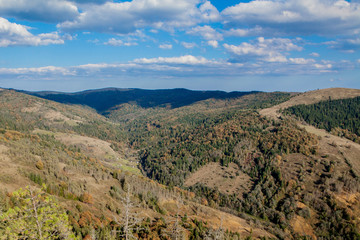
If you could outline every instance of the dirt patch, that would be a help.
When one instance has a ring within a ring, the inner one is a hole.
[[[356,175],[360,177],[360,145],[345,138],[338,137],[333,135],[322,129],[318,129],[314,127],[309,125],[299,124],[299,126],[305,128],[308,132],[316,135],[321,137],[320,142],[320,150],[324,150],[334,156],[338,159],[344,159],[352,168]]]
[[[260,114],[272,118],[280,118],[279,110],[288,108],[292,106],[303,104],[311,104],[326,100],[330,98],[334,100],[337,99],[341,99],[352,98],[360,96],[360,90],[356,89],[338,88],[328,88],[330,89],[325,89],[306,92],[298,95],[285,102],[270,108],[264,109],[260,111]]]
[[[104,157],[109,159],[114,158],[116,158],[117,154],[110,146],[110,143],[98,139],[77,135],[73,134],[61,133],[56,133],[54,137],[67,145],[74,145],[79,147],[87,152],[92,154],[97,157]]]
[[[0,167],[1,165],[0,172],[0,184],[1,190],[5,190],[11,192],[21,187],[28,185],[28,180],[23,176],[19,173],[19,167],[20,166],[15,163],[7,156],[6,152],[8,151],[8,147],[4,146],[5,145],[0,145]]]
[[[360,193],[351,193],[353,194],[347,193],[343,193],[341,194],[335,194],[334,197],[340,202],[346,205],[347,206],[352,206],[352,205],[360,203]]]
[[[209,163],[201,168],[186,179],[185,184],[186,187],[192,186],[198,183],[202,183],[206,186],[213,188],[217,188],[221,192],[225,194],[229,194],[238,193],[240,197],[244,192],[248,192],[251,187],[252,182],[249,176],[240,170],[238,166],[234,163],[230,163],[228,167],[224,167],[217,163]]]
[[[290,222],[290,224],[292,227],[295,233],[297,233],[300,235],[305,236],[309,236],[313,239],[317,239],[317,238],[314,233],[314,231],[310,224],[307,221],[307,220],[300,216],[296,215]]]
[[[322,129],[318,129],[310,125],[303,123],[298,123],[298,127],[304,128],[308,132],[313,134],[319,137],[319,151],[320,155],[329,155],[329,159],[336,161],[344,161],[351,166],[356,175],[360,177],[360,145],[347,139],[335,136]],[[259,112],[262,115],[273,119],[277,119],[281,116],[280,109],[284,109],[295,105],[304,104],[310,104],[319,102],[323,100],[334,99],[342,99],[360,96],[360,90],[356,89],[336,88],[332,88],[328,89],[325,89],[307,92],[296,96],[292,98],[288,101],[270,108],[264,109]]]
[[[38,102],[37,102],[33,105],[35,106],[29,107],[25,107],[21,109],[21,112],[32,113],[36,113],[40,112],[40,110],[43,105],[42,103]]]
[[[83,122],[83,118],[82,120],[81,117],[77,116],[72,116],[71,118],[64,115],[62,112],[51,109],[44,105],[44,104],[40,102],[36,102],[30,107],[25,107],[21,109],[21,112],[28,113],[37,113],[41,114],[45,118],[53,122],[65,122],[70,125],[73,126]]]
[[[33,133],[38,134],[42,134],[51,135],[66,145],[70,146],[74,146],[81,149],[82,152],[89,156],[94,157],[100,160],[105,164],[109,166],[116,167],[120,168],[127,171],[130,171],[136,174],[140,174],[140,170],[138,168],[138,162],[134,159],[125,159],[121,157],[119,153],[113,150],[110,143],[102,140],[89,137],[66,133],[55,133],[50,131],[40,130],[38,129],[33,131]]]
[[[218,229],[221,225],[224,229],[239,233],[241,237],[245,238],[250,236],[256,239],[260,237],[274,238],[276,237],[265,230],[260,228],[252,223],[248,223],[245,219],[235,216],[231,214],[225,213],[215,209],[201,205],[192,203],[189,203],[180,207],[179,211],[181,215],[186,212],[189,218],[203,221],[207,222],[208,226],[214,229]],[[177,205],[175,201],[171,200],[165,200],[160,203],[171,215],[175,215],[177,210]]]
[[[44,115],[45,118],[52,121],[64,121],[70,123],[72,122],[76,124],[80,123],[83,121],[72,119],[71,119],[68,117],[67,117],[60,112],[52,110],[48,110]]]

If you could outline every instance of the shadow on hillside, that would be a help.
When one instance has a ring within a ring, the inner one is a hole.
[[[100,114],[118,105],[126,103],[135,104],[144,108],[160,107],[177,108],[190,105],[196,102],[208,99],[226,99],[237,98],[249,94],[258,93],[257,91],[247,92],[230,92],[230,93],[222,91],[196,91],[184,89],[147,90],[139,89],[130,89],[106,88],[105,89],[91,90],[73,93],[51,92],[25,92],[25,93],[61,103],[86,105],[97,110]]]

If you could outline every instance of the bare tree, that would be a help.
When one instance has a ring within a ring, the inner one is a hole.
[[[225,231],[223,227],[223,214],[221,214],[220,224],[219,228],[215,230],[211,229],[207,232],[205,236],[205,240],[225,240]]]
[[[181,207],[183,204],[183,202],[181,198],[177,198],[176,201],[177,208],[174,221],[173,219],[168,222],[172,223],[172,225],[170,229],[166,233],[174,240],[181,240],[185,239],[185,233],[184,229],[181,224]]]
[[[120,236],[126,239],[127,240],[137,239],[138,238],[134,236],[134,232],[138,231],[140,228],[139,224],[140,225],[143,219],[135,212],[135,208],[139,207],[131,200],[131,185],[127,184],[125,197],[122,197],[122,202],[124,206],[124,214],[122,219],[121,219],[119,223],[115,217],[115,222],[123,226],[122,231],[120,231]]]

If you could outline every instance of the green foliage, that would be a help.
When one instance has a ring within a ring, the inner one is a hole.
[[[41,186],[42,184],[46,182],[42,177],[41,175],[33,173],[30,173],[29,177],[31,181],[32,180],[35,184],[36,183]]]
[[[37,239],[41,240],[46,239],[76,239],[70,228],[67,215],[61,207],[57,203],[54,198],[46,194],[42,191],[38,189],[33,189],[30,187],[16,191],[11,194],[12,207],[4,211],[0,216],[0,239]]]
[[[317,127],[324,129],[328,131],[336,130],[339,135],[344,135],[354,141],[360,142],[360,111],[359,113],[360,105],[360,97],[355,97],[357,98],[323,101],[315,104],[307,105],[299,105],[291,107],[285,110],[286,113],[294,115],[304,120],[308,123]],[[339,129],[346,130],[354,134],[352,135],[344,131],[339,131]]]

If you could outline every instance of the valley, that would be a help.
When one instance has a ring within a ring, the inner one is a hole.
[[[282,112],[287,108],[301,104],[308,105],[330,100],[351,99],[360,96],[360,89],[325,89],[302,93],[282,93],[242,92],[226,93],[217,91],[163,90],[102,89],[70,94],[48,92],[33,93],[3,89],[0,93],[0,210],[0,215],[21,204],[12,200],[12,192],[27,186],[39,189],[55,199],[68,217],[69,226],[76,239],[123,239],[127,236],[137,239],[360,239],[360,145],[349,139],[310,125],[298,117]],[[124,220],[129,214],[129,209],[133,217],[134,226],[127,232]],[[0,218],[0,233],[4,233],[11,219]]]

